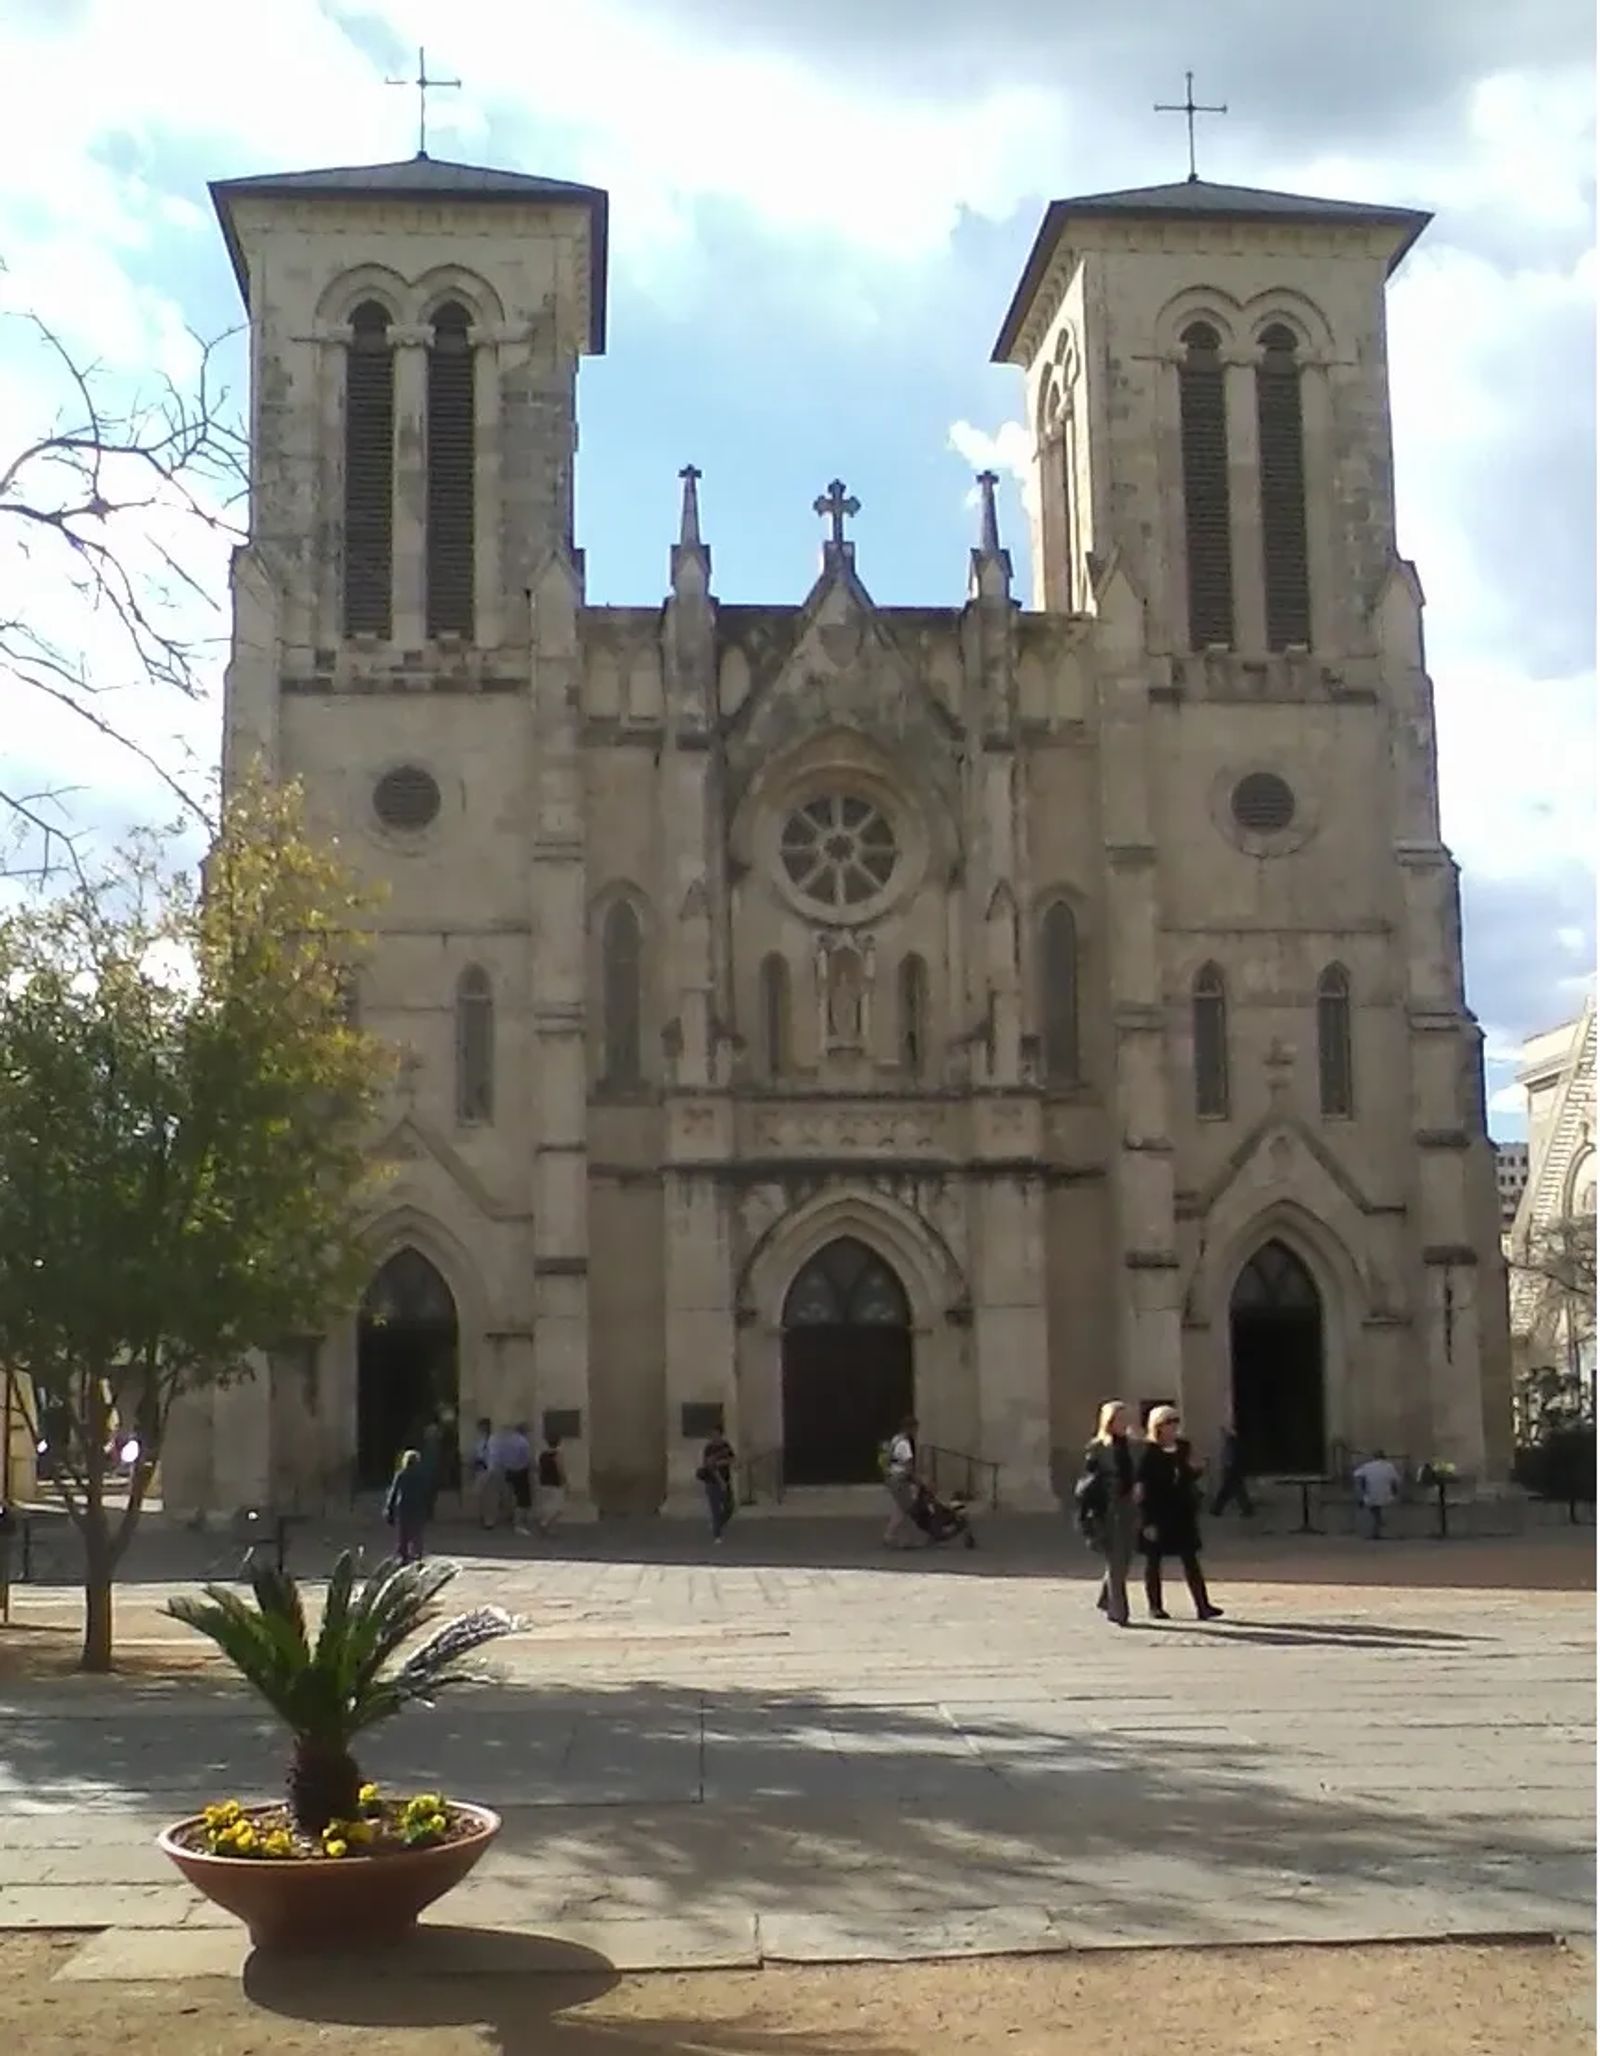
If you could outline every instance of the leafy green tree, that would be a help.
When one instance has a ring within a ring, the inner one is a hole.
[[[0,919],[0,1363],[25,1371],[64,1429],[57,1478],[84,1547],[84,1669],[111,1667],[114,1575],[139,1519],[174,1400],[249,1375],[249,1355],[292,1334],[314,1331],[356,1298],[363,1264],[357,1225],[369,1172],[363,1147],[390,1065],[387,1051],[350,1024],[344,986],[364,907],[337,854],[307,833],[299,791],[248,780],[228,806],[200,879],[165,874],[158,842],[138,843],[104,872]],[[113,1412],[140,1443],[123,1498],[111,1485]]]

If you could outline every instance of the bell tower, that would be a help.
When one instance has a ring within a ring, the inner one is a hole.
[[[390,673],[397,663],[447,663],[477,677],[503,668],[498,653],[527,647],[526,592],[547,553],[571,550],[577,359],[604,349],[607,195],[598,189],[512,172],[450,163],[422,154],[400,163],[240,178],[212,186],[224,239],[249,314],[251,361],[251,552],[273,596],[279,675],[284,681]],[[248,667],[248,651],[236,643],[235,672]]]
[[[1026,418],[1036,438],[1035,604],[1056,611],[1089,608],[1094,566],[1116,556],[1146,603],[1148,638],[1155,653],[1226,651],[1249,662],[1296,650],[1333,658],[1359,649],[1395,552],[1384,283],[1430,219],[1418,212],[1219,185],[1193,177],[1180,183],[1058,201],[1051,204],[993,351],[1027,374]]]

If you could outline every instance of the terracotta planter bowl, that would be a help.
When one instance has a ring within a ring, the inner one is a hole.
[[[489,1809],[451,1801],[453,1811],[471,1817],[472,1832],[445,1844],[369,1857],[286,1859],[257,1859],[196,1853],[175,1838],[202,1823],[197,1815],[160,1833],[157,1844],[194,1888],[247,1925],[253,1945],[262,1950],[307,1952],[373,1948],[405,1941],[423,1910],[463,1881],[501,1830],[501,1818]]]

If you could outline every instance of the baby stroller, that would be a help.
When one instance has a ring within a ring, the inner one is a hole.
[[[976,1548],[976,1539],[968,1520],[965,1501],[958,1496],[946,1501],[939,1499],[927,1486],[918,1482],[916,1496],[909,1510],[911,1519],[931,1544],[939,1544],[961,1537],[967,1549]]]

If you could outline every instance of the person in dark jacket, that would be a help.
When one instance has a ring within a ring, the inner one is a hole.
[[[735,1511],[736,1505],[733,1474],[736,1458],[733,1446],[719,1430],[704,1446],[697,1477],[705,1492],[711,1524],[712,1540],[719,1543]]]
[[[1140,1544],[1146,1560],[1145,1587],[1150,1615],[1161,1621],[1169,1618],[1163,1603],[1162,1561],[1172,1555],[1179,1559],[1199,1620],[1219,1619],[1223,1611],[1211,1603],[1199,1560],[1200,1544],[1198,1513],[1201,1473],[1188,1442],[1180,1438],[1180,1418],[1176,1407],[1160,1406],[1152,1411],[1146,1427],[1147,1438],[1138,1463]]]
[[[1237,1503],[1241,1515],[1247,1519],[1253,1517],[1254,1507],[1249,1492],[1241,1444],[1234,1425],[1229,1422],[1224,1424],[1220,1437],[1217,1491],[1211,1505],[1212,1518],[1220,1517],[1230,1503]]]
[[[1096,1434],[1086,1447],[1079,1505],[1086,1536],[1105,1560],[1106,1568],[1096,1603],[1112,1623],[1126,1628],[1129,1615],[1126,1581],[1137,1527],[1138,1478],[1136,1465],[1129,1437],[1129,1412],[1124,1402],[1108,1399],[1100,1409]]]
[[[386,1499],[385,1518],[397,1531],[397,1555],[403,1563],[422,1561],[424,1532],[430,1510],[431,1490],[419,1449],[407,1449],[402,1454]]]

